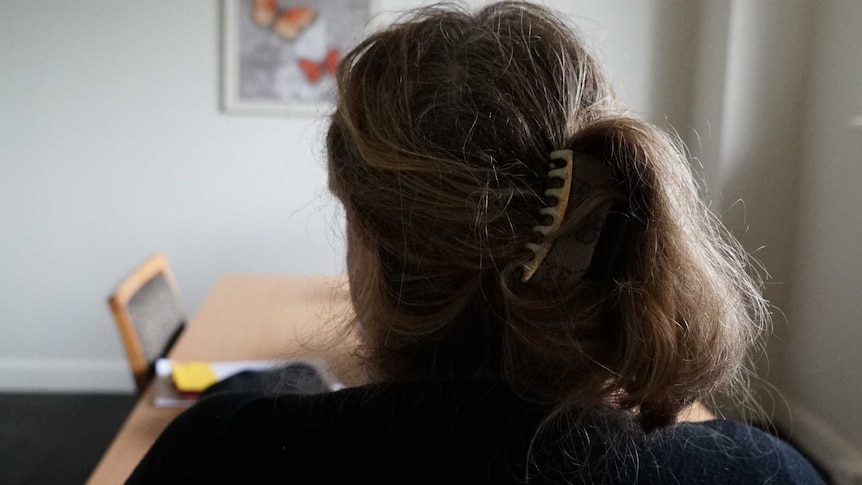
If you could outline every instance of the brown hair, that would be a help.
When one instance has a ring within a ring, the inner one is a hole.
[[[750,273],[746,255],[701,201],[685,154],[671,137],[624,111],[599,67],[569,26],[546,8],[520,2],[500,2],[471,13],[454,6],[426,7],[364,40],[341,61],[337,75],[337,104],[327,135],[330,190],[343,202],[349,222],[348,262],[354,307],[372,374],[380,379],[451,376],[468,369],[501,376],[523,395],[559,411],[606,403],[637,411],[645,429],[669,423],[684,406],[746,376],[746,355],[769,319],[756,276]],[[522,268],[532,255],[523,248],[535,239],[551,150],[567,149],[599,159],[611,175],[609,184],[575,188],[562,227],[548,238],[561,243],[595,221],[601,208],[612,202],[625,205],[638,223],[626,241],[624,263],[613,280],[562,279],[550,285],[521,281]]]

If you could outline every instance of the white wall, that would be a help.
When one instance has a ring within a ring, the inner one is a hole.
[[[0,265],[0,389],[132,390],[132,382],[105,298],[125,273],[157,250],[167,254],[192,315],[218,277],[226,272],[337,273],[343,268],[339,209],[325,193],[321,119],[237,117],[219,112],[219,2],[113,2],[106,0],[78,0],[71,9],[61,2],[0,2]],[[685,86],[687,71],[677,57],[688,30],[683,1],[559,1],[546,3],[574,15],[608,67],[620,93],[634,111],[657,122],[679,118],[684,111],[684,98],[675,95],[676,87]],[[420,2],[394,0],[378,2],[383,11],[416,5]]]
[[[341,247],[336,206],[327,199],[318,119],[240,118],[219,113],[219,38],[217,2],[120,2],[78,1],[73,9],[56,2],[2,2],[0,9],[0,228],[0,388],[86,388],[131,390],[131,378],[105,298],[124,274],[152,253],[163,250],[172,264],[192,315],[219,275],[228,272],[331,273],[341,271]]]
[[[797,212],[798,230],[793,261],[792,297],[788,312],[792,320],[787,337],[786,358],[782,360],[783,372],[780,385],[862,451],[862,420],[858,416],[862,406],[862,228],[862,127],[848,124],[852,117],[862,115],[862,58],[859,51],[862,41],[862,2],[847,0],[818,3],[816,22],[817,36],[812,51],[803,141],[800,201]],[[862,456],[856,466],[862,484]]]
[[[862,198],[858,186],[862,176],[862,126],[850,127],[849,119],[862,114],[862,61],[857,50],[862,43],[862,3],[848,0],[809,2],[805,0],[726,0],[700,3],[696,73],[688,119],[693,129],[686,138],[695,155],[702,157],[714,207],[747,248],[769,271],[765,293],[775,305],[773,336],[769,339],[767,355],[759,361],[761,402],[782,429],[832,473],[836,484],[862,483],[862,422],[856,416],[862,407],[862,382],[857,375],[862,363],[860,316],[862,312]]]
[[[769,359],[762,359],[759,368],[762,377],[773,381],[782,371],[775,365],[785,348],[784,339],[790,323],[786,318],[792,245],[797,223],[790,215],[797,211],[801,138],[804,117],[810,45],[814,35],[813,4],[805,0],[733,0],[704,3],[698,23],[705,27],[700,37],[696,65],[697,73],[689,116],[692,128],[687,140],[693,155],[704,161],[708,195],[715,211],[756,260],[755,265],[765,279],[765,294],[774,306],[773,338],[769,342]]]

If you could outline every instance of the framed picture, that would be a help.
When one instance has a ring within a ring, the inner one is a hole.
[[[334,99],[334,69],[342,55],[353,47],[371,20],[373,0],[222,0],[222,108],[226,113],[256,115],[312,116],[326,111]]]

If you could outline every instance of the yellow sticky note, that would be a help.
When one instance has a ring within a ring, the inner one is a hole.
[[[217,382],[218,378],[208,363],[204,362],[190,362],[182,363],[174,362],[172,365],[172,379],[176,388],[183,392],[201,392],[211,385]]]

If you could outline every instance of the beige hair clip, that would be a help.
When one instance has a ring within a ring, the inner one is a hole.
[[[573,150],[557,150],[550,153],[551,163],[547,178],[560,178],[564,184],[560,187],[549,188],[545,190],[545,196],[555,198],[557,203],[553,206],[542,208],[539,214],[552,216],[550,224],[534,226],[533,231],[540,233],[545,237],[557,230],[561,225],[566,212],[571,190],[573,169]],[[521,281],[527,282],[535,273],[550,250],[552,242],[546,241],[540,244],[532,243],[527,243],[526,248],[534,253],[534,257],[529,263],[524,265],[524,274]],[[561,166],[554,160],[561,160],[565,165]]]

